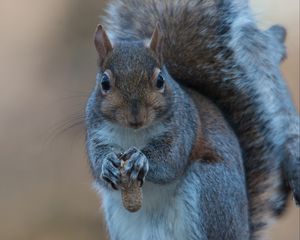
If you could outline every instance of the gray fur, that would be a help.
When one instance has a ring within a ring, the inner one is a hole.
[[[143,149],[142,152],[146,155],[149,162],[151,162],[148,174],[147,175],[147,180],[157,183],[168,183],[177,179],[184,171],[196,136],[195,129],[197,129],[197,124],[196,122],[198,118],[196,114],[197,110],[192,104],[191,100],[187,98],[175,83],[171,92],[174,94],[172,104],[178,111],[172,111],[172,115],[162,123],[164,130],[161,134],[153,137]],[[99,168],[103,163],[103,159],[106,159],[106,156],[112,152],[120,153],[128,149],[122,149],[120,146],[108,145],[98,132],[106,122],[101,116],[95,113],[95,107],[98,105],[95,91],[91,96],[87,108],[87,147],[90,154],[91,164],[92,169],[96,170],[94,176],[99,179],[98,173],[101,172]],[[168,140],[168,148],[164,145]],[[168,81],[172,84],[172,78]],[[164,160],[161,162],[162,155]]]
[[[156,122],[147,129],[141,129],[142,135],[134,130],[118,130],[120,139],[124,133],[134,143],[132,136],[139,138],[147,137],[145,141],[136,142],[137,147],[147,158],[149,165],[149,170],[146,175],[146,181],[143,188],[144,198],[142,209],[136,213],[129,213],[122,206],[120,192],[112,189],[103,178],[103,171],[106,171],[105,163],[111,154],[122,152],[130,146],[131,142],[120,142],[115,133],[119,126],[110,125],[101,115],[98,110],[97,87],[93,92],[89,99],[86,110],[87,136],[87,146],[91,167],[97,186],[103,199],[103,207],[110,236],[112,240],[196,240],[200,239],[215,240],[249,240],[249,228],[248,203],[245,178],[239,144],[233,132],[227,124],[218,110],[212,103],[191,90],[187,90],[189,95],[164,71],[167,83],[171,90],[173,95],[168,118]],[[190,155],[195,143],[196,136],[200,127],[202,128],[207,142],[213,143],[212,150],[218,152],[219,158],[212,163],[206,162],[202,159],[191,159]],[[105,129],[105,134],[101,134],[101,129]],[[106,134],[111,134],[112,138],[107,138]],[[194,97],[190,98],[191,93]]]
[[[156,23],[159,21],[165,36],[163,55],[166,65],[172,77],[182,84],[193,88],[210,98],[222,109],[238,136],[243,152],[248,188],[250,211],[252,240],[260,237],[259,231],[265,226],[272,215],[281,215],[286,205],[289,188],[294,192],[295,199],[299,201],[300,195],[300,164],[299,151],[296,146],[300,144],[299,125],[299,116],[295,109],[279,69],[279,63],[285,58],[285,48],[283,42],[285,38],[285,30],[281,27],[275,26],[264,32],[258,29],[249,9],[248,1],[208,0],[200,1],[156,0],[150,1],[128,0],[115,0],[110,3],[104,20],[110,36],[115,40],[135,40],[146,39],[150,37]]]

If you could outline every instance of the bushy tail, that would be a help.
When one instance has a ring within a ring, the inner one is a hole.
[[[287,135],[285,145],[286,156],[282,164],[283,168],[283,174],[286,182],[284,187],[292,190],[296,204],[299,206],[300,204],[300,118],[298,113],[294,106],[291,98],[287,88],[283,80],[278,77],[277,80],[278,80],[277,84],[281,90],[280,100],[284,106],[284,113],[287,120],[288,125],[284,129]],[[272,44],[270,44],[271,47],[270,52],[274,52],[277,53],[277,60],[276,58],[273,59],[276,64],[276,61],[279,63],[286,58],[286,50],[284,44],[286,37],[286,30],[282,27],[278,25],[274,25],[264,33],[269,37]]]
[[[285,38],[285,30],[279,26],[275,26],[264,32],[259,31],[253,19],[246,0],[151,0],[147,1],[137,0],[115,0],[110,2],[104,20],[106,29],[112,41],[125,40],[138,40],[150,38],[157,22],[159,22],[164,35],[163,57],[168,70],[175,80],[197,90],[211,99],[220,107],[237,134],[244,154],[245,168],[248,187],[251,222],[252,239],[259,237],[258,233],[268,221],[269,217],[281,213],[285,207],[289,190],[285,186],[283,178],[287,180],[299,199],[299,185],[296,184],[299,179],[300,171],[294,170],[300,166],[299,154],[295,149],[299,141],[299,124],[296,119],[300,119],[293,109],[293,105],[279,69],[279,63],[285,58],[285,48],[283,43]]]
[[[157,22],[159,22],[164,36],[164,47],[163,49],[164,61],[171,75],[181,82],[188,81],[196,76],[198,79],[199,71],[203,73],[202,79],[205,73],[215,73],[217,68],[221,69],[223,67],[216,67],[217,63],[223,65],[218,56],[222,54],[229,55],[232,53],[227,48],[223,48],[229,39],[232,17],[230,12],[233,7],[220,1],[217,5],[214,1],[188,0],[152,0],[148,1],[136,0],[116,0],[111,1],[107,9],[107,15],[103,18],[110,38],[114,40],[138,40],[150,38]],[[194,85],[198,85],[197,81]]]

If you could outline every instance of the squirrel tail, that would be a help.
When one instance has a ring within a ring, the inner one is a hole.
[[[223,0],[209,1],[187,0],[153,0],[149,1],[133,0],[116,0],[110,2],[106,10],[107,15],[103,19],[108,35],[112,41],[123,40],[142,40],[150,38],[155,28],[157,22],[159,22],[164,38],[163,49],[163,54],[164,62],[173,78],[182,83],[198,88],[198,83],[189,80],[199,76],[199,72],[203,73],[202,78],[206,78],[205,73],[208,74],[215,72],[218,64],[223,65],[223,57],[218,58],[218,56],[225,55],[229,57],[232,53],[229,49],[224,47],[229,39],[231,24],[233,20],[235,12],[241,9],[247,9],[247,0],[237,1]]]
[[[294,188],[299,177],[299,171],[294,170],[296,165],[299,169],[300,163],[299,156],[293,146],[298,144],[300,138],[294,127],[286,132],[286,128],[290,123],[291,119],[298,119],[297,113],[292,111],[290,117],[283,116],[289,106],[293,106],[284,82],[281,77],[279,64],[285,57],[286,53],[284,43],[286,33],[283,27],[274,26],[264,32],[258,29],[251,15],[247,0],[151,0],[147,1],[137,0],[114,0],[109,3],[104,21],[107,32],[112,41],[125,40],[144,40],[150,38],[158,21],[164,37],[163,48],[163,56],[164,62],[171,76],[179,83],[195,89],[215,102],[225,115],[237,134],[244,153],[245,163],[245,170],[249,194],[249,212],[251,223],[252,239],[256,239],[258,233],[268,221],[269,216],[280,215],[285,208],[289,191],[284,182],[284,177],[294,192],[298,192],[298,201],[300,191]],[[287,157],[292,160],[285,161]]]
[[[295,202],[300,208],[300,118],[295,107],[294,107],[287,88],[284,85],[284,81],[280,81],[280,78],[277,83],[281,90],[282,91],[281,96],[282,97],[281,101],[284,103],[285,107],[284,107],[288,124],[287,127],[287,138],[285,144],[286,157],[282,163],[283,175],[285,182],[282,189],[284,192],[288,192],[287,189],[292,190],[294,197]],[[269,36],[271,42],[272,52],[277,53],[277,58],[274,58],[275,63],[278,62],[278,64],[283,61],[286,57],[286,49],[284,44],[286,39],[287,34],[285,28],[279,25],[274,25],[265,31],[265,35]],[[275,214],[276,212],[280,215],[284,209],[284,207],[275,209]],[[288,194],[284,194],[282,196],[286,195]]]
[[[288,125],[286,126],[287,132],[287,136],[286,141],[284,146],[286,154],[282,164],[282,171],[283,177],[285,181],[282,186],[282,191],[286,193],[291,190],[294,196],[295,203],[300,207],[300,118],[294,106],[291,98],[287,88],[282,80],[278,76],[277,80],[278,80],[277,84],[281,90],[281,100],[284,105],[285,113]],[[287,34],[285,28],[279,25],[274,25],[265,31],[265,34],[269,37],[271,42],[270,47],[271,48],[270,52],[273,52],[276,57],[273,58],[274,62],[279,64],[281,62],[286,58],[286,53],[285,42]],[[279,216],[285,207],[274,209]],[[287,194],[282,194],[282,196],[287,196]]]

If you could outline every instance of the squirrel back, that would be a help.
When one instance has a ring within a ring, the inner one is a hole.
[[[275,26],[264,32],[258,29],[251,15],[248,1],[210,0],[201,1],[191,0],[162,0],[145,1],[129,0],[116,0],[110,2],[104,20],[108,35],[113,42],[121,40],[144,40],[150,37],[157,22],[161,25],[163,36],[163,59],[169,73],[176,81],[185,86],[191,87],[215,102],[222,111],[238,136],[243,152],[248,190],[250,209],[252,239],[255,239],[271,217],[282,213],[286,205],[289,188],[293,190],[296,200],[300,193],[297,183],[300,179],[299,172],[291,170],[300,167],[299,154],[295,148],[291,147],[300,143],[299,126],[299,119],[279,70],[279,63],[285,58],[285,48],[283,43],[285,38],[285,30],[279,26]]]

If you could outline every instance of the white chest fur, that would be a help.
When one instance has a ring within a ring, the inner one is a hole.
[[[184,216],[186,212],[181,196],[176,194],[176,183],[169,185],[158,185],[146,182],[143,187],[143,192],[144,198],[142,207],[137,213],[130,213],[123,207],[121,197],[120,191],[112,191],[98,187],[97,188],[101,195],[103,201],[102,204],[109,230],[112,240],[116,239],[129,240],[180,240],[185,239],[185,229]]]

